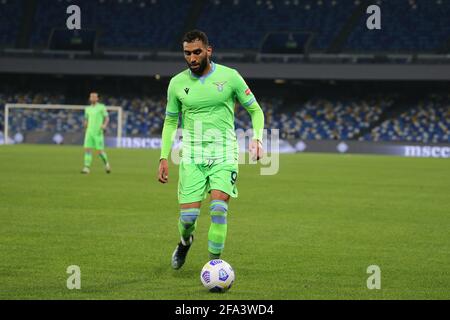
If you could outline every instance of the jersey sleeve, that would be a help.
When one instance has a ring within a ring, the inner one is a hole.
[[[176,86],[172,80],[169,84],[167,92],[167,101],[166,112],[166,116],[174,116],[178,117],[179,113],[181,110],[181,103],[178,98],[176,94]]]
[[[106,108],[107,107],[103,105],[103,117],[106,118],[109,116],[108,112]]]
[[[240,74],[236,71],[234,83],[235,96],[241,105],[247,110],[250,115],[252,121],[253,131],[253,138],[262,142],[263,137],[264,123],[264,114],[262,110],[255,97],[248,86],[245,81]]]
[[[88,120],[89,116],[87,108],[85,108],[84,111],[84,119],[87,120]]]
[[[161,145],[161,152],[160,159],[168,159],[172,146],[178,125],[179,112],[181,111],[181,103],[176,96],[176,92],[175,87],[172,80],[169,84],[167,92],[167,99],[166,114],[163,127]]]
[[[233,83],[234,93],[236,98],[243,107],[245,108],[249,107],[252,103],[256,101],[255,97],[248,86],[245,81],[240,74],[236,71],[235,70],[235,75],[233,79]]]

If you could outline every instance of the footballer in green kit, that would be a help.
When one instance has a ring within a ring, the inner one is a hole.
[[[99,102],[99,94],[93,91],[89,96],[90,106],[85,109],[84,118],[85,116],[84,126],[86,130],[85,134],[84,147],[85,151],[84,156],[84,167],[81,173],[86,174],[90,173],[90,169],[92,161],[92,154],[94,149],[103,162],[107,173],[111,173],[111,169],[106,152],[104,150],[104,132],[109,122],[109,117],[105,105]]]
[[[184,264],[189,249],[192,244],[202,201],[210,194],[210,212],[211,222],[208,234],[208,250],[210,260],[219,258],[224,249],[227,232],[227,221],[229,200],[238,196],[237,183],[239,174],[238,165],[238,145],[234,125],[234,104],[238,102],[250,113],[253,129],[253,135],[249,148],[254,160],[258,160],[263,156],[262,141],[264,125],[264,115],[255,97],[240,74],[234,69],[215,63],[211,61],[212,49],[208,42],[206,34],[198,30],[192,30],[183,36],[183,49],[188,68],[171,79],[168,88],[166,114],[164,122],[158,180],[164,184],[168,182],[168,160],[180,117],[182,132],[182,153],[179,167],[178,198],[180,209],[178,228],[181,239],[172,255],[172,268],[179,269]]]

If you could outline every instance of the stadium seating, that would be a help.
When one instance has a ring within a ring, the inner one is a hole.
[[[369,31],[366,26],[366,20],[368,16],[363,16],[358,24],[347,40],[346,46],[346,50],[358,51],[385,52],[414,50],[415,51],[434,51],[438,49],[450,40],[450,2],[445,0],[378,0],[377,2],[381,9],[381,30],[377,30]]]
[[[344,140],[389,141],[442,142],[450,143],[450,97],[431,96],[396,116],[382,121],[383,113],[392,107],[394,100],[390,98],[352,99],[329,99],[319,98],[311,99],[302,104],[287,105],[282,99],[262,97],[259,100],[266,116],[266,128],[280,129],[280,137],[284,139],[323,140]],[[165,97],[159,96],[129,99],[125,97],[106,96],[104,102],[108,105],[122,106],[125,110],[124,135],[142,137],[161,134],[165,111]],[[83,124],[83,112],[77,111],[14,110],[14,116],[10,117],[11,132],[42,131],[50,131],[62,133],[81,132]],[[0,95],[0,129],[3,129],[3,104],[18,102],[47,104],[45,103],[61,104],[68,103],[63,95],[33,94]],[[250,117],[243,107],[237,107],[235,124],[237,130],[251,128]],[[107,132],[110,136],[117,133],[117,113],[111,113],[111,125]],[[370,132],[362,136],[363,131],[371,128]]]
[[[433,96],[429,100],[420,102],[416,105],[402,113],[398,116],[387,120],[375,128],[368,134],[361,138],[361,140],[374,141],[400,141],[423,142],[430,142],[434,143],[443,142],[450,143],[450,96],[447,97]]]
[[[79,132],[83,131],[84,112],[75,110],[54,110],[32,109],[15,109],[10,112],[9,125],[12,133],[32,131],[43,132],[45,131],[57,133],[70,133]],[[0,128],[4,129],[4,105],[8,103],[43,104],[66,104],[66,98],[62,95],[36,94],[28,94],[4,95],[0,94]],[[111,123],[106,133],[113,136],[117,131],[117,113],[110,113]]]
[[[336,139],[342,140],[353,139],[359,134],[362,129],[367,128],[374,122],[378,120],[381,114],[392,102],[388,100],[377,101],[375,100],[364,101],[360,100],[336,100],[334,101],[318,98],[307,101],[305,104],[291,106],[291,112],[277,112],[282,102],[278,100],[278,105],[272,108],[273,102],[266,104],[264,100],[261,102],[266,115],[268,128],[280,128],[280,137],[287,139],[321,140]],[[251,126],[250,120],[245,114],[245,110],[238,112],[238,118],[245,118],[248,120],[244,123],[238,122],[239,126],[246,127]]]
[[[81,9],[82,29],[96,29],[101,33],[98,43],[99,47],[114,48],[169,48],[178,37],[189,10],[190,1],[139,0],[80,0],[75,2]],[[66,28],[66,9],[68,5],[67,1],[57,0],[39,0],[37,9],[31,42],[33,47],[42,47],[47,45],[49,37],[53,28]]]
[[[74,2],[81,7],[82,29],[97,29],[100,35],[98,46],[102,48],[134,49],[173,49],[187,22],[193,23],[199,28],[207,32],[214,47],[220,50],[258,50],[268,32],[293,31],[307,31],[315,34],[311,46],[313,51],[323,51],[328,49],[344,26],[347,26],[356,8],[364,2],[359,0],[204,0],[200,16],[189,16],[194,1],[140,0],[79,0]],[[381,51],[386,52],[421,51],[432,52],[444,47],[450,39],[450,2],[446,0],[378,0],[373,3],[381,7],[382,30],[369,31],[366,26],[367,14],[363,13],[357,23],[351,24],[347,39],[344,43],[344,51],[376,52]],[[30,41],[33,48],[41,48],[46,47],[53,28],[66,28],[66,7],[73,2],[63,0],[38,0]],[[0,0],[0,46],[13,46],[16,42],[22,18],[23,0]]]
[[[62,113],[43,112],[42,110],[33,110],[29,109],[25,110],[20,109],[20,110],[11,111],[12,116],[9,119],[9,124],[12,132],[23,132],[31,130],[43,131],[51,129],[49,123],[54,118],[55,122],[62,123],[67,120]],[[0,93],[0,127],[4,129],[4,105],[8,103],[40,104],[64,104],[64,96],[55,96],[47,94],[32,94],[30,93],[24,94],[6,95]],[[69,128],[65,126],[60,128],[62,130]]]
[[[22,12],[22,4],[21,0],[0,0],[0,46],[11,47],[15,45],[17,36],[19,31],[19,27],[21,22]]]
[[[326,49],[349,17],[356,5],[354,0],[287,0],[283,1],[267,0],[234,0],[230,1],[220,0],[208,0],[198,23],[198,28],[206,31],[212,44],[219,49],[258,49],[268,31],[310,31],[317,34],[312,44],[314,48]]]
[[[165,101],[165,97],[148,97],[140,99],[140,98],[129,99],[124,97],[106,97],[104,102],[108,105],[122,106],[122,107],[126,113],[126,117],[124,124],[126,135],[133,136],[145,136],[159,134],[161,133],[164,119],[166,102]]]

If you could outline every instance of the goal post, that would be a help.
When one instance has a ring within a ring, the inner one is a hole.
[[[69,105],[47,104],[5,104],[4,113],[4,145],[8,144],[9,138],[9,132],[10,122],[9,124],[10,111],[13,109],[30,109],[53,110],[66,110],[83,111],[88,107],[85,105]],[[118,106],[106,106],[107,111],[117,112],[117,126],[116,143],[116,147],[120,147],[121,145],[123,125],[123,108]]]

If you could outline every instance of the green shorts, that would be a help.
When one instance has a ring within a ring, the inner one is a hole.
[[[236,183],[238,175],[238,164],[228,163],[211,164],[211,165],[206,164],[184,163],[181,161],[179,168],[178,197],[179,203],[182,204],[202,201],[212,190],[218,190],[223,192],[234,198],[237,198],[238,194]]]
[[[104,135],[102,134],[92,134],[87,132],[85,136],[84,144],[84,148],[98,150],[104,150]]]

